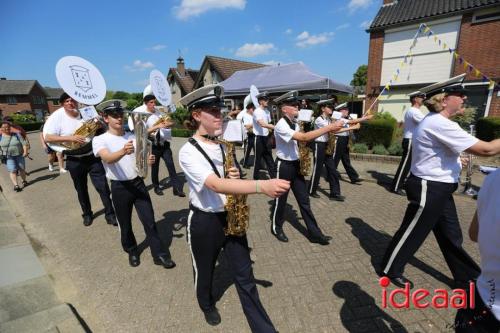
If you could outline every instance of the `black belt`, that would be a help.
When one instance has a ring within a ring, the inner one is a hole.
[[[278,157],[277,156],[277,160],[283,162],[293,164],[299,163],[300,161],[299,159],[295,160],[285,160]]]
[[[226,211],[218,212],[210,212],[204,211],[195,206],[191,204],[191,201],[189,204],[189,209],[195,212],[205,214],[210,214],[221,215],[226,215],[227,213]]]
[[[112,178],[111,183],[115,183],[130,184],[136,183],[137,181],[142,179],[141,177],[137,176],[136,178],[129,180],[113,180]]]

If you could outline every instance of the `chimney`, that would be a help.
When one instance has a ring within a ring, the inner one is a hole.
[[[4,77],[1,77],[0,80],[8,80]]]
[[[392,3],[395,1],[393,0],[383,0],[383,5],[387,5]]]
[[[178,73],[182,76],[185,76],[185,69],[184,60],[181,55],[178,59],[177,57],[177,69]]]

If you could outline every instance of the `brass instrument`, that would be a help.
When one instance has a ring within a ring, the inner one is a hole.
[[[227,225],[224,231],[226,235],[234,236],[238,236],[240,237],[246,234],[249,226],[249,207],[246,203],[247,199],[247,194],[235,194],[229,195],[226,195],[227,201],[224,208],[227,213]],[[234,165],[233,157],[235,148],[234,143],[221,139],[216,139],[216,142],[225,145],[226,149],[225,156],[224,170],[225,176],[228,174],[230,167],[231,169]]]
[[[161,112],[160,111],[161,115],[157,121],[155,122],[153,126],[156,126],[164,122],[171,122],[172,120],[170,113],[165,112]]]
[[[478,193],[472,186],[473,162],[472,164],[473,155],[469,153],[470,154],[466,154],[466,158],[468,159],[464,186],[463,193],[470,196],[474,196],[478,194]],[[475,136],[475,125],[470,125],[470,135]]]
[[[310,152],[311,154],[311,149],[307,146],[307,142],[303,141],[299,141],[298,144],[299,151],[300,171],[299,171],[301,175],[306,176],[310,175],[311,169],[311,165],[312,167]],[[305,122],[299,120],[299,124],[300,132],[304,132],[304,126]]]
[[[94,137],[97,131],[101,128],[101,124],[95,119],[91,119],[84,122],[83,123],[78,129],[77,128],[73,134],[73,135],[77,135],[84,136],[89,141]],[[83,144],[79,143],[72,142],[66,145],[65,145],[68,149],[73,150],[79,148],[84,145],[88,143],[89,142],[87,142]]]
[[[139,176],[143,178],[147,177],[149,168],[148,159],[152,151],[152,142],[148,139],[148,135],[146,123],[147,119],[152,113],[146,112],[142,112],[132,112],[131,114],[134,125],[134,131],[136,142],[135,152],[136,164],[136,170]]]
[[[332,132],[328,132],[328,140],[325,152],[326,155],[333,155],[333,154],[335,151],[337,136]]]

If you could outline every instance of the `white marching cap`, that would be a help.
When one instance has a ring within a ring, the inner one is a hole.
[[[224,89],[222,85],[218,84],[212,84],[200,88],[188,94],[179,100],[179,104],[180,103],[186,106],[191,109],[202,107],[207,107],[211,106],[220,107],[225,107],[224,100]]]

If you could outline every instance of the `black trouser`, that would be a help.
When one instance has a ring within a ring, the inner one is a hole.
[[[383,273],[387,275],[397,277],[402,275],[406,264],[423,243],[432,230],[455,281],[462,282],[477,278],[481,269],[465,251],[462,246],[463,239],[452,193],[456,190],[458,184],[429,181],[410,175],[406,183],[406,194],[409,202],[401,226],[393,237],[385,254],[383,262]]]
[[[255,147],[254,170],[253,179],[259,179],[259,172],[262,159],[265,163],[269,173],[269,176],[271,179],[276,178],[276,171],[275,166],[272,155],[272,150],[268,143],[268,136],[263,136],[255,135]]]
[[[159,177],[158,179],[160,159],[163,159],[167,167],[172,186],[174,190],[182,191],[182,184],[176,172],[175,165],[173,159],[173,155],[170,146],[170,142],[166,141],[162,144],[158,145],[153,145],[152,149],[152,153],[155,157],[155,161],[151,168],[151,177],[152,183],[155,188],[159,186]]]
[[[317,190],[323,165],[325,165],[327,173],[327,179],[329,183],[330,189],[330,195],[341,195],[339,180],[340,176],[335,166],[334,160],[332,155],[327,155],[325,154],[328,143],[326,142],[314,142],[314,164],[313,171],[310,182],[309,187],[309,194],[314,194]]]
[[[359,176],[355,169],[352,166],[350,160],[348,144],[349,142],[349,136],[337,136],[336,144],[333,156],[335,167],[337,170],[340,161],[341,161],[351,181],[355,181],[355,180],[359,179]]]
[[[66,156],[66,168],[70,173],[75,188],[77,192],[79,202],[84,216],[92,216],[93,214],[90,200],[88,192],[87,175],[89,175],[92,183],[99,194],[105,210],[105,216],[110,218],[114,215],[114,211],[110,196],[111,195],[105,174],[105,171],[100,158],[98,158],[93,155],[87,155],[89,156],[80,157]]]
[[[500,321],[491,313],[491,305],[486,305],[482,299],[476,288],[475,293],[475,307],[472,309],[468,307],[465,309],[459,309],[456,315],[454,324],[455,332],[458,333],[485,333],[500,332]]]
[[[125,181],[111,181],[111,189],[114,207],[115,207],[117,220],[119,224],[121,236],[121,242],[124,252],[131,253],[137,249],[137,243],[133,231],[131,219],[132,212],[132,208],[135,207],[138,216],[143,226],[146,235],[146,239],[149,245],[153,257],[157,257],[166,254],[162,247],[156,226],[153,208],[150,197],[144,182],[139,176],[133,180]]]
[[[311,237],[319,237],[323,235],[312,212],[310,205],[310,201],[304,176],[299,173],[300,168],[300,164],[299,160],[293,161],[288,161],[277,158],[277,178],[291,181],[290,182],[290,186],[299,205],[301,215],[305,223]],[[275,234],[281,232],[284,222],[284,216],[287,199],[289,192],[288,190],[285,194],[275,199],[272,208],[272,229]]]
[[[253,273],[246,235],[242,237],[225,236],[224,229],[226,223],[226,212],[210,213],[201,211],[195,207],[191,207],[188,219],[188,225],[187,229],[188,235],[187,239],[191,250],[194,274],[194,280],[197,298],[200,308],[206,312],[215,308],[215,302],[212,292],[213,275],[216,262],[221,249],[224,248],[224,254],[229,264],[241,304],[250,327],[253,332],[275,332],[275,329],[260,300]]]
[[[254,156],[255,154],[255,135],[252,133],[247,133],[247,138],[245,146],[245,150],[243,163],[244,167],[249,167],[249,159],[251,151],[254,150]]]
[[[402,142],[403,154],[398,168],[392,183],[391,187],[392,191],[396,192],[404,186],[405,181],[408,176],[410,170],[411,164],[411,138],[404,138]]]

